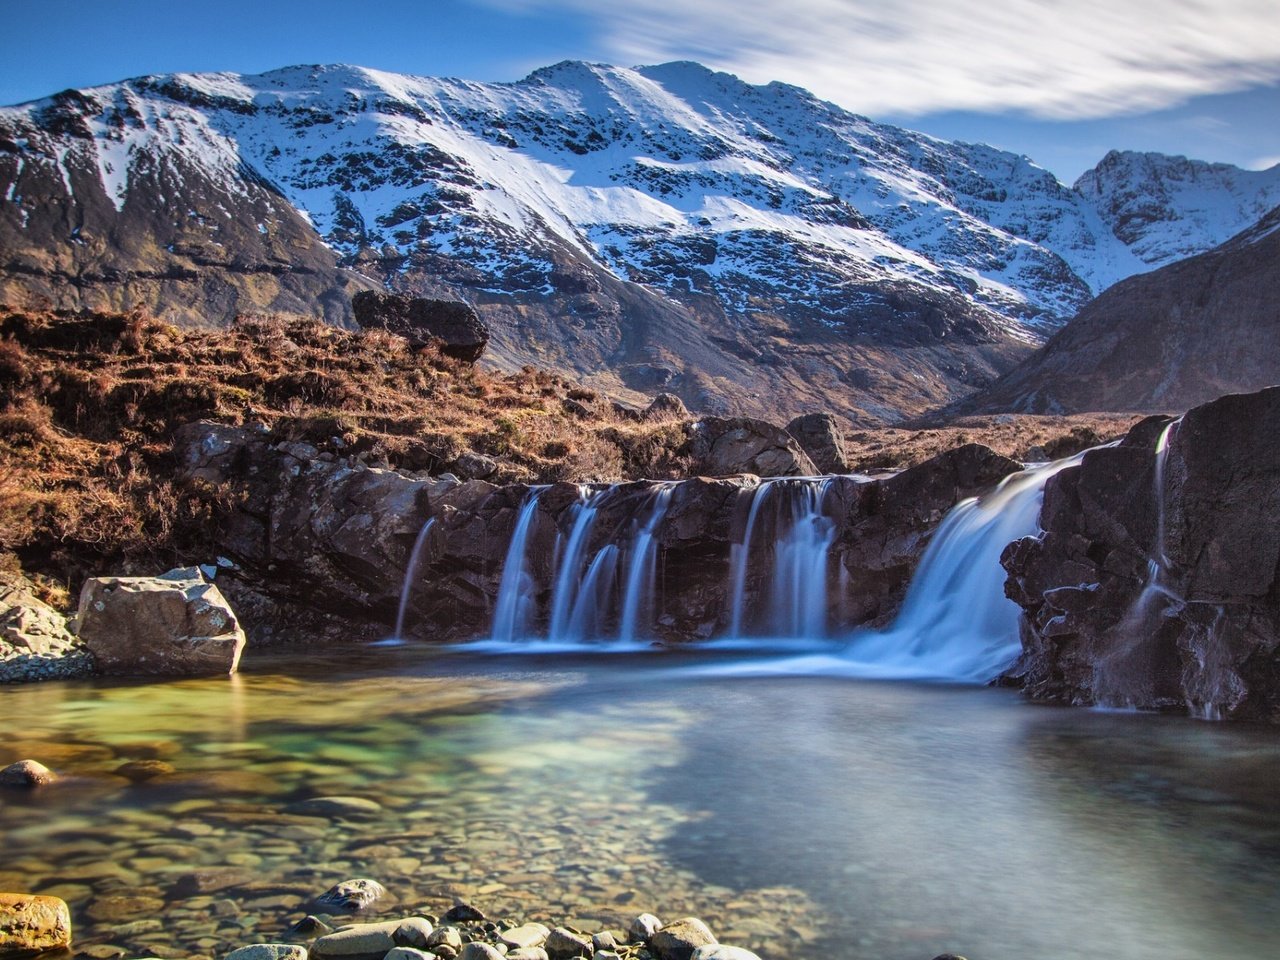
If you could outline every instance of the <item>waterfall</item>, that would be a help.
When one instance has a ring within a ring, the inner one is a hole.
[[[423,524],[411,550],[403,581],[394,632],[390,640],[397,643],[403,642],[403,630],[413,586],[421,560],[421,555],[428,540],[429,534],[435,523],[435,518],[430,518]]]
[[[933,537],[910,584],[903,607],[892,624],[883,631],[857,633],[842,657],[851,672],[890,677],[914,676],[972,681],[987,681],[1010,664],[1020,652],[1019,627],[1020,608],[1004,595],[1005,573],[998,560],[1008,543],[1039,532],[1038,520],[1045,484],[1055,474],[1080,462],[1083,454],[1009,476],[989,495],[961,502],[950,511]]]
[[[537,606],[533,581],[528,569],[526,545],[543,488],[530,489],[521,507],[506,555],[498,594],[491,637],[496,641],[511,642],[525,635]]]
[[[675,486],[672,482],[658,485],[653,493],[646,518],[633,538],[627,561],[627,571],[618,636],[623,643],[634,643],[637,639],[637,629],[642,611],[646,616],[646,625],[652,624],[657,552],[657,531],[667,512]]]
[[[599,500],[609,489],[592,493],[585,487],[579,487],[580,500],[571,507],[573,522],[566,546],[562,550],[558,538],[556,551],[558,559],[552,602],[549,639],[572,641],[571,626],[574,617],[576,602],[582,586],[585,561],[584,556],[589,537],[597,517]]]
[[[828,634],[827,611],[828,557],[836,534],[836,522],[824,513],[825,498],[832,478],[768,479],[754,490],[741,542],[732,546],[729,578],[730,614],[729,637],[740,638],[749,630],[748,608],[754,606],[755,619],[777,639],[818,639]],[[753,564],[771,563],[773,572],[753,606],[747,596],[747,580]]]

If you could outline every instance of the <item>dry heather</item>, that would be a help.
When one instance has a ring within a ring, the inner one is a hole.
[[[155,568],[190,556],[215,539],[225,496],[219,491],[174,483],[170,440],[175,427],[196,420],[264,424],[277,440],[304,440],[362,461],[414,471],[442,472],[467,452],[496,459],[495,482],[676,477],[688,466],[678,451],[685,440],[679,423],[648,423],[556,375],[527,368],[511,376],[489,373],[428,350],[413,351],[403,339],[379,331],[351,332],[317,322],[245,317],[224,333],[181,330],[143,315],[0,312],[0,551],[16,552],[26,568],[68,578],[88,568]]]

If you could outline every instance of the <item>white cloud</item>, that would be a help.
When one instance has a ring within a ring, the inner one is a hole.
[[[614,62],[628,64],[692,58],[755,82],[783,79],[861,113],[915,115],[944,110],[1016,110],[1057,120],[1102,117],[1163,108],[1201,94],[1225,92],[1280,81],[1280,15],[1273,0],[782,0],[770,3],[749,0],[489,0],[512,9],[570,12],[597,26]]]

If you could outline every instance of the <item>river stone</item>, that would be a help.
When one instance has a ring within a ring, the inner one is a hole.
[[[455,953],[462,949],[463,941],[459,930],[452,926],[444,925],[432,931],[425,941],[425,948],[429,950],[435,950],[444,946]]]
[[[448,922],[478,922],[486,919],[485,914],[470,904],[463,902],[458,902],[446,912],[443,919]]]
[[[430,933],[430,923],[423,918],[409,918],[409,920],[395,920],[349,925],[317,939],[312,946],[311,953],[313,957],[367,958],[380,958],[397,946],[424,946]],[[410,920],[420,922],[405,929]]]
[[[296,814],[335,818],[367,817],[381,812],[382,806],[375,801],[361,797],[347,796],[323,796],[300,801],[286,807],[287,812]]]
[[[547,939],[551,932],[549,928],[539,923],[527,923],[520,926],[502,931],[499,936],[500,941],[510,948],[531,947],[541,946]]]
[[[491,945],[478,942],[467,943],[458,956],[458,960],[503,960],[504,955]]]
[[[333,927],[314,915],[307,915],[297,922],[287,931],[286,935],[305,938],[312,938],[335,932]]]
[[[551,960],[570,960],[581,957],[589,958],[593,956],[594,950],[591,940],[564,927],[558,927],[551,931],[544,944],[544,948]]]
[[[403,946],[397,946],[385,954],[383,960],[435,960],[436,956],[434,953],[428,952],[411,947]]]
[[[602,950],[615,950],[620,944],[612,931],[602,931],[592,936],[592,942],[594,949],[598,952]]]
[[[364,878],[356,878],[340,882],[316,898],[314,902],[316,906],[337,911],[357,912],[366,908],[384,896],[386,892],[385,888],[375,880]]]
[[[224,960],[307,960],[308,952],[304,946],[293,944],[271,943],[259,943],[245,946],[234,950],[227,954]]]
[[[31,787],[45,785],[55,782],[57,775],[36,760],[26,759],[9,765],[0,770],[0,786],[11,787]]]
[[[208,582],[198,568],[184,568],[156,577],[113,577],[89,578],[82,589],[77,619],[77,634],[95,660],[101,673],[112,675],[204,676],[235,673],[245,644],[245,634],[231,608],[216,586]]]
[[[115,769],[115,774],[136,783],[143,782],[161,776],[172,774],[176,772],[175,767],[165,761],[156,759],[143,759],[125,762]]]
[[[71,919],[67,903],[59,898],[15,893],[0,893],[0,956],[39,952],[69,947],[71,943]]]
[[[659,960],[691,960],[694,951],[701,946],[714,945],[718,942],[708,927],[698,918],[682,918],[665,925],[649,938],[648,945],[650,949]]]
[[[652,914],[644,913],[634,918],[628,926],[627,935],[634,942],[647,943],[651,937],[664,927],[661,920]]]
[[[756,954],[743,948],[717,944],[699,946],[693,951],[692,960],[761,960]]]
[[[507,960],[549,960],[547,952],[541,947],[521,947],[510,951],[506,954]]]

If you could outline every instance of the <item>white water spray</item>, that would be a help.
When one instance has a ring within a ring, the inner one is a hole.
[[[506,556],[496,606],[492,634],[492,639],[503,642],[511,642],[525,635],[536,608],[536,600],[533,581],[527,567],[526,547],[540,496],[545,488],[535,488],[528,493],[521,507]]]
[[[391,640],[398,643],[403,641],[403,629],[413,587],[421,560],[421,556],[435,522],[435,518],[430,518],[423,525],[411,550],[403,582],[394,631]]]

